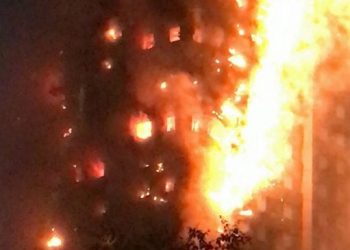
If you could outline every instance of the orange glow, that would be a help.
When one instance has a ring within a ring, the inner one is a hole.
[[[62,246],[63,244],[63,242],[61,238],[56,235],[52,236],[47,242],[47,247],[50,248],[58,248]]]
[[[151,120],[149,120],[148,116],[142,113],[138,116],[132,117],[130,123],[130,127],[131,133],[135,140],[138,141],[143,141],[148,139],[153,136],[152,135],[153,125]]]

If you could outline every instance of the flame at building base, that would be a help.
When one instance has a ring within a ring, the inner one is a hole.
[[[232,94],[222,93],[228,97],[221,107],[221,113],[212,121],[209,133],[212,140],[207,146],[199,145],[203,155],[203,160],[192,159],[193,167],[192,176],[186,196],[184,215],[187,224],[199,226],[206,228],[217,228],[220,215],[230,219],[250,201],[263,190],[270,187],[272,183],[281,179],[288,164],[292,164],[293,146],[291,135],[297,125],[301,125],[306,117],[312,114],[301,111],[310,110],[312,103],[313,75],[318,62],[328,53],[331,36],[328,25],[329,10],[333,10],[334,18],[340,18],[344,12],[346,1],[316,0],[259,0],[256,15],[258,25],[254,35],[258,48],[258,62],[251,72],[248,82],[245,87],[249,98],[245,109],[239,108],[232,99]]]

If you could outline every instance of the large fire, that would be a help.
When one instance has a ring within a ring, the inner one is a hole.
[[[255,44],[257,60],[253,60],[245,54],[237,39],[227,49],[227,60],[215,59],[216,73],[224,73],[228,67],[240,73],[248,73],[247,80],[238,84],[232,80],[232,84],[235,89],[231,94],[223,90],[217,100],[223,100],[218,110],[212,111],[212,118],[200,119],[192,116],[192,132],[199,132],[208,129],[210,140],[201,140],[181,130],[181,126],[175,127],[175,116],[168,116],[166,122],[166,131],[179,131],[185,142],[193,168],[185,198],[186,202],[184,214],[188,223],[203,224],[210,227],[215,226],[210,219],[215,218],[215,225],[221,215],[231,219],[233,215],[249,217],[254,215],[254,211],[245,207],[257,194],[282,178],[286,167],[293,163],[293,140],[292,135],[298,125],[302,125],[311,113],[314,79],[314,73],[318,64],[329,51],[331,41],[330,18],[342,23],[346,30],[350,30],[350,26],[345,21],[350,4],[346,4],[346,0],[333,1],[329,0],[257,0],[257,6],[253,11],[257,25],[254,30],[244,28],[238,23],[234,28],[240,37],[250,37]],[[143,141],[152,137],[154,124],[145,114],[131,118],[131,131],[136,141]],[[202,108],[194,98],[182,98],[179,113],[183,112],[187,114]],[[153,34],[143,36],[143,49],[151,48],[155,43]],[[247,1],[237,1],[237,5],[243,11],[250,12]],[[169,85],[163,81],[160,85],[160,91],[166,96]],[[187,84],[186,80],[181,79],[177,82],[178,90]],[[151,194],[147,191],[141,194],[141,199]],[[194,88],[200,81],[195,80],[191,84]],[[186,96],[187,91],[181,91],[181,98]],[[207,106],[202,111],[207,114]],[[210,213],[206,213],[209,207]]]
[[[203,167],[199,186],[207,205],[216,217],[222,216],[229,217],[243,209],[246,204],[260,191],[270,186],[275,181],[282,177],[285,167],[291,161],[293,149],[291,139],[291,134],[296,125],[303,121],[301,116],[297,114],[296,110],[307,107],[311,98],[312,77],[315,66],[321,54],[321,41],[327,34],[319,29],[319,18],[322,17],[325,5],[317,1],[312,5],[314,1],[274,0],[259,0],[257,12],[258,27],[253,37],[258,49],[258,62],[251,72],[248,81],[238,86],[235,93],[223,103],[219,112],[214,112],[216,117],[210,124],[209,132],[212,142],[205,150]],[[247,67],[246,60],[235,49],[231,47],[229,62],[241,69]],[[248,95],[248,103],[244,108],[240,107],[239,103],[243,95]],[[301,101],[301,95],[305,101]],[[250,211],[249,216],[254,212]]]

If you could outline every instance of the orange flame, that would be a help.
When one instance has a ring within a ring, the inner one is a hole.
[[[325,8],[319,0],[319,5],[311,6],[309,1],[273,0],[259,0],[257,15],[258,25],[256,33],[252,36],[258,47],[258,63],[252,70],[247,84],[240,85],[235,92],[236,100],[230,98],[223,102],[220,112],[214,112],[216,118],[211,121],[209,129],[209,134],[213,142],[205,148],[203,168],[199,188],[205,198],[205,203],[217,219],[221,215],[229,218],[235,212],[239,212],[258,192],[270,186],[275,181],[281,178],[284,172],[285,166],[291,162],[293,150],[290,136],[296,125],[303,121],[295,111],[301,108],[300,96],[311,98],[310,91],[316,62],[320,60],[323,48],[321,43],[327,34],[325,27],[321,30],[323,23],[317,22],[323,17]],[[232,48],[229,60],[232,64],[242,69],[247,68],[247,62],[244,57]],[[236,105],[236,101],[241,99],[241,95],[249,95],[247,106],[244,110]],[[254,213],[249,211],[249,215]]]
[[[51,237],[47,242],[47,247],[50,248],[58,248],[62,246],[63,244],[62,239],[59,237],[55,235]]]
[[[148,116],[142,113],[138,116],[134,117],[133,116],[130,122],[130,127],[131,133],[135,140],[138,141],[143,141],[148,139],[153,136],[152,135],[153,129],[153,125],[151,120],[149,120]]]
[[[113,43],[120,39],[122,36],[122,32],[119,25],[117,21],[112,19],[113,20],[110,20],[107,28],[104,33],[104,37],[105,41],[110,42],[108,43]]]

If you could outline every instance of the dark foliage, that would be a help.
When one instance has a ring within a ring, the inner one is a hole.
[[[163,249],[184,250],[241,250],[251,242],[251,238],[240,230],[236,225],[230,225],[227,220],[221,218],[221,222],[223,227],[223,232],[219,234],[217,238],[212,240],[207,239],[209,231],[205,232],[196,228],[189,228],[185,239],[181,239],[180,243],[169,246],[169,242],[160,242],[161,240],[156,235],[143,239],[133,239],[118,236],[111,228],[101,235],[99,242],[90,250],[102,250],[125,249],[138,249],[159,250]]]
[[[184,250],[241,250],[245,246],[250,243],[251,239],[250,237],[239,230],[237,226],[233,226],[229,224],[227,220],[221,218],[221,222],[223,227],[223,232],[215,239],[211,241],[207,239],[208,232],[204,232],[195,228],[189,228],[187,238],[184,242],[182,247],[179,249]]]

